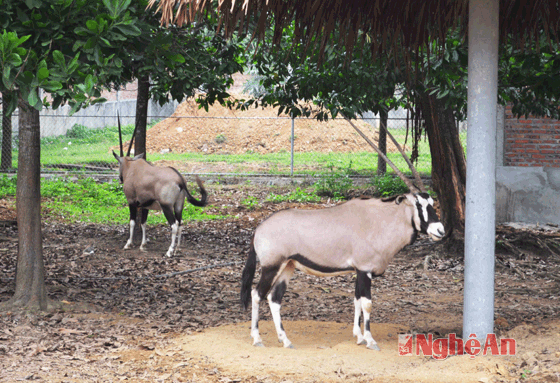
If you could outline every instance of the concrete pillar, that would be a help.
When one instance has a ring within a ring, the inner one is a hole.
[[[499,0],[469,0],[468,102],[467,169],[465,231],[465,273],[463,338],[467,338],[474,333],[478,339],[485,339],[486,335],[493,332],[494,302],[495,209],[496,149],[496,134],[498,54]]]

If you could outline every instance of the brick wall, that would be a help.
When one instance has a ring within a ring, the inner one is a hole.
[[[536,167],[560,167],[560,121],[544,118],[523,117],[518,119],[513,116],[511,110],[511,106],[507,106],[505,112],[504,137],[504,166],[511,166]]]

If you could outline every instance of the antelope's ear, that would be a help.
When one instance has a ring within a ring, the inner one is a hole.
[[[137,155],[131,160],[135,161],[134,160],[140,159],[145,157],[145,153],[141,153]]]
[[[395,202],[398,205],[402,202],[407,199],[406,195],[400,195],[396,197]]]

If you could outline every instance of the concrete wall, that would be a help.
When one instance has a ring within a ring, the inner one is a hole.
[[[67,105],[61,107],[55,110],[49,109],[45,109],[40,112],[41,137],[56,136],[63,135],[75,125],[82,125],[91,128],[103,128],[107,126],[116,126],[117,122],[117,105],[121,120],[121,124],[126,125],[135,123],[136,108],[136,100],[121,100],[119,101],[109,101],[83,109],[71,116],[68,115],[71,108]],[[179,103],[172,101],[162,107],[156,102],[150,100],[148,111],[148,123],[157,120],[165,118],[173,114]],[[14,134],[17,134],[18,128],[17,110],[12,117],[12,125]]]
[[[550,223],[560,225],[560,168],[555,160],[546,152],[542,155],[533,150],[541,148],[547,151],[560,149],[560,142],[549,142],[543,143],[544,139],[550,141],[550,128],[543,129],[543,120],[529,118],[519,119],[513,118],[503,107],[498,113],[497,147],[496,190],[496,223],[511,222],[535,223],[544,224]],[[545,125],[554,126],[560,122],[548,120]],[[548,135],[542,140],[534,140],[544,134]],[[518,160],[525,157],[524,161]],[[524,154],[522,158],[519,153]]]

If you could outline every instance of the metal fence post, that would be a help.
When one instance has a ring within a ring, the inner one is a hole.
[[[295,121],[294,117],[292,117],[291,132],[291,176],[293,176],[294,172],[294,125],[295,125],[294,121]]]

